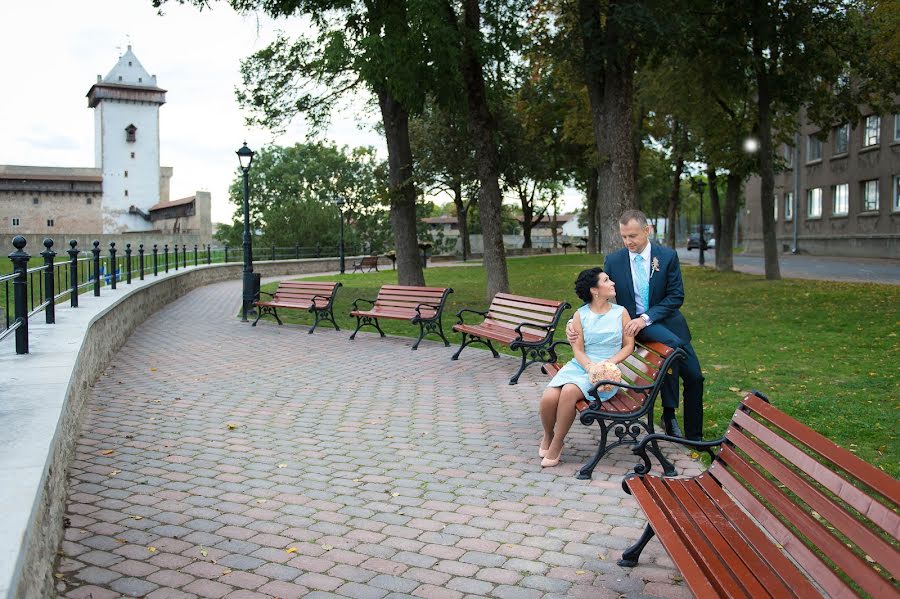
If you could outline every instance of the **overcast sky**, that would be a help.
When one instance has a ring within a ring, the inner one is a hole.
[[[209,190],[212,195],[212,215],[215,222],[230,222],[233,210],[226,197],[238,161],[234,153],[245,139],[254,150],[269,143],[292,144],[304,140],[306,126],[298,119],[285,134],[277,137],[267,130],[247,128],[233,92],[239,80],[239,60],[270,43],[278,29],[294,32],[304,25],[298,20],[282,21],[238,15],[223,2],[213,3],[212,11],[172,3],[165,5],[163,17],[158,15],[150,0],[36,0],[25,2],[3,2],[3,16],[0,20],[0,74],[4,83],[0,97],[0,129],[4,134],[0,148],[0,164],[94,167],[93,115],[85,96],[98,75],[106,76],[128,44],[149,73],[157,75],[158,85],[167,90],[167,103],[160,108],[161,165],[174,167],[170,198],[190,197],[197,190]],[[326,137],[339,145],[371,145],[386,159],[386,149],[382,138],[372,131],[372,123],[379,118],[375,106],[366,110],[363,105],[334,116]],[[580,204],[569,193],[569,205]]]

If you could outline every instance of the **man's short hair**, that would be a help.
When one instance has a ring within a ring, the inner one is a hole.
[[[633,220],[637,221],[640,227],[644,228],[649,225],[646,214],[639,210],[632,209],[624,212],[619,219],[619,223],[622,225],[626,225]]]

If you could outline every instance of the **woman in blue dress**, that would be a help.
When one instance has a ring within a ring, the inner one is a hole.
[[[542,467],[552,467],[559,463],[565,437],[574,421],[577,401],[589,397],[589,391],[593,387],[588,374],[591,364],[606,361],[618,364],[627,358],[634,349],[634,337],[624,336],[624,327],[631,319],[626,310],[610,301],[615,298],[615,284],[601,268],[593,268],[580,272],[575,284],[575,292],[585,304],[577,310],[572,323],[580,338],[572,344],[574,356],[551,380],[541,399],[540,412],[544,433],[539,449]],[[603,401],[612,397],[616,390],[598,393]]]

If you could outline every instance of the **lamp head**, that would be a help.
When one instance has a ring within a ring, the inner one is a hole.
[[[255,153],[247,146],[247,142],[245,141],[240,149],[236,153],[239,159],[240,168],[245,172],[249,171]]]
[[[744,151],[750,154],[756,153],[759,149],[759,142],[756,138],[752,137],[748,137],[743,143],[743,147]]]

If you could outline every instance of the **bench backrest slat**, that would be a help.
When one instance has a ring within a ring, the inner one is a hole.
[[[484,325],[506,328],[512,331],[523,322],[527,322],[550,327],[556,326],[566,304],[564,302],[534,298],[503,293],[496,293],[491,303],[484,321]],[[524,326],[521,330],[525,333],[542,337],[548,336],[548,331],[535,327]]]
[[[442,303],[448,292],[448,288],[383,285],[379,291],[375,301],[375,308],[394,312],[413,311],[419,304],[429,304],[438,306]],[[435,308],[422,307],[421,314],[430,316],[434,314]]]
[[[308,303],[314,301],[314,296],[318,296],[331,297],[339,283],[335,282],[308,282],[284,281],[279,283],[275,293],[273,301],[287,303]],[[321,297],[316,298],[320,304],[328,301]]]
[[[708,471],[776,540],[830,595],[853,595],[857,591],[840,577],[842,573],[864,592],[874,596],[898,595],[897,590],[884,574],[900,578],[900,552],[897,548],[900,529],[900,483],[753,395],[746,397],[726,434],[726,443]],[[827,562],[809,548],[814,547],[827,557]],[[865,486],[876,491],[869,495]]]

